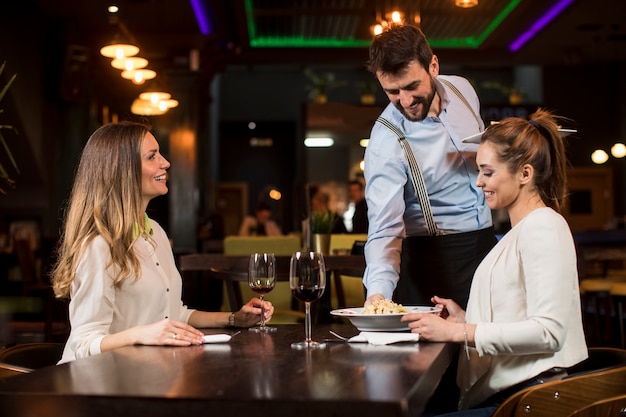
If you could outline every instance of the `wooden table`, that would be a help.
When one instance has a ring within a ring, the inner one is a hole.
[[[278,325],[278,331],[270,334],[257,334],[243,330],[228,343],[179,348],[143,346],[127,347],[26,374],[0,380],[0,415],[13,417],[80,416],[139,416],[143,417],[176,416],[286,416],[348,416],[371,417],[419,416],[455,352],[455,345],[440,343],[407,343],[384,346],[350,343],[328,343],[325,349],[304,351],[291,349],[290,343],[304,339],[304,325]],[[329,337],[330,328],[346,336],[357,334],[357,330],[349,324],[316,325],[313,330],[315,340]]]

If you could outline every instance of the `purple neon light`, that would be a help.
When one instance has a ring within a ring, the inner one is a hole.
[[[563,11],[567,7],[575,0],[560,0],[553,5],[550,9],[535,22],[531,25],[529,29],[523,33],[513,42],[509,46],[509,50],[512,52],[516,52],[527,42]]]
[[[207,35],[211,32],[210,25],[207,12],[205,8],[203,0],[190,0],[190,3],[193,10],[199,28],[202,35]]]

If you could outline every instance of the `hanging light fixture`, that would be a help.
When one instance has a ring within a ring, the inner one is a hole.
[[[163,100],[167,100],[171,98],[171,94],[168,93],[163,91],[159,91],[153,90],[154,91],[150,91],[142,92],[139,96],[140,99],[148,101],[156,105],[157,104],[161,101]]]
[[[168,109],[161,110],[158,105],[156,106],[148,100],[144,100],[140,98],[136,98],[133,102],[131,106],[131,112],[138,115],[151,116],[161,115],[166,113]]]
[[[414,24],[419,26],[421,24],[421,20],[419,2],[414,1],[404,1],[398,0],[392,10],[385,10],[383,5],[377,5],[376,10],[376,23],[369,27],[371,32],[375,37],[387,29],[386,28],[392,25],[402,25],[408,23]]]
[[[593,152],[591,156],[591,160],[596,164],[603,164],[608,161],[609,157],[607,153],[603,150],[602,149],[598,149]]]
[[[474,7],[478,5],[478,0],[455,0],[455,6],[462,8],[469,8]]]
[[[158,105],[160,109],[165,110],[169,110],[169,109],[177,107],[179,104],[178,100],[172,99],[165,99],[167,100],[163,100],[159,101]]]
[[[121,73],[122,78],[129,79],[135,84],[140,85],[144,83],[145,81],[153,79],[156,77],[156,72],[152,70],[148,69],[136,69],[132,70],[126,70]]]
[[[131,70],[144,68],[148,65],[148,61],[144,58],[138,57],[122,57],[124,58],[119,58],[111,60],[111,66],[117,69],[129,71]]]
[[[622,158],[626,156],[626,146],[622,143],[615,143],[611,148],[611,155],[616,158]]]
[[[104,46],[100,50],[100,54],[105,57],[115,59],[134,56],[138,54],[140,50],[137,46],[124,40],[121,35],[117,33],[112,41],[108,44]]]

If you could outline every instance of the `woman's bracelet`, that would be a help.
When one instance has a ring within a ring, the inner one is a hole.
[[[235,312],[231,312],[230,316],[229,317],[229,327],[237,327],[235,323]]]
[[[470,356],[468,342],[466,326],[466,323],[464,323],[463,336],[464,334],[464,348],[466,356],[467,359],[470,360]]]

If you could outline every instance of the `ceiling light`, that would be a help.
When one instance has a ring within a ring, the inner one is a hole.
[[[122,36],[120,32],[115,34],[115,35],[113,40],[99,50],[102,55],[108,58],[118,59],[120,58],[134,56],[138,54],[141,49],[128,41],[129,38]]]
[[[624,144],[620,143],[615,143],[612,147],[611,149],[611,153],[613,157],[618,158],[623,158],[626,154],[626,147]]]
[[[131,112],[134,114],[148,116],[153,116],[165,114],[168,110],[162,110],[157,106],[153,105],[149,100],[135,99],[131,106]]]
[[[282,198],[282,193],[278,190],[274,188],[270,190],[268,194],[271,199],[274,200],[278,201],[279,200]]]
[[[152,70],[148,69],[138,69],[134,70],[126,70],[121,73],[122,78],[129,79],[134,83],[139,85],[144,83],[147,79],[148,80],[152,79],[156,77],[156,72]]]
[[[474,7],[478,5],[478,0],[455,0],[455,5],[458,7],[465,8],[469,8]]]
[[[168,109],[177,107],[179,104],[179,102],[177,100],[173,99],[168,99],[166,100],[162,100],[161,103],[165,103],[165,104]]]
[[[171,99],[171,94],[165,92],[159,91],[153,90],[155,91],[147,91],[140,94],[139,97],[140,99],[148,101],[156,105],[159,101]]]
[[[129,71],[131,70],[144,68],[148,65],[148,61],[144,58],[138,57],[125,57],[121,58],[113,59],[111,63],[112,67],[117,69]]]
[[[397,10],[393,10],[385,15],[386,19],[391,22],[396,24],[401,23],[404,21],[404,13],[400,11]]]
[[[162,110],[166,111],[170,109],[170,108],[174,108],[178,106],[179,102],[176,100],[172,99],[168,99],[166,100],[162,100],[157,103],[157,106]]]
[[[317,138],[306,138],[304,142],[305,146],[308,147],[329,147],[333,146],[334,142],[334,139],[329,137],[321,137]]]
[[[605,163],[608,159],[609,157],[607,153],[603,150],[599,149],[593,152],[591,156],[591,160],[596,164],[601,164]]]
[[[383,31],[384,27],[380,24],[376,24],[372,26],[371,26],[370,30],[374,36],[380,35]]]

